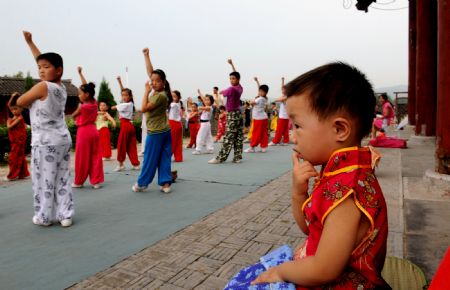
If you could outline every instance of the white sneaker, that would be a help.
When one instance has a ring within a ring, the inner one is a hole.
[[[70,227],[72,224],[72,219],[70,218],[62,220],[61,219],[60,223],[62,227]]]
[[[91,186],[95,189],[100,189],[102,187],[101,184],[94,184]]]
[[[167,194],[171,192],[171,187],[169,186],[167,187],[162,187],[162,191]]]
[[[140,187],[137,183],[136,184],[131,187],[133,188],[131,188],[133,192],[140,192],[144,191],[147,187],[147,186]]]
[[[126,167],[122,165],[121,167],[120,165],[116,167],[113,171],[115,172],[119,172],[124,170],[125,168]]]
[[[83,186],[83,184],[80,185],[73,183],[72,182],[72,186],[71,184],[72,188],[82,188]]]
[[[201,151],[195,150],[191,153],[194,155],[201,155],[202,154]]]
[[[261,153],[266,153],[267,152],[267,148],[261,148]]]
[[[32,220],[33,224],[41,226],[45,226],[46,227],[51,225],[51,223],[47,224],[45,224],[41,223],[37,217],[35,216],[33,216]]]
[[[14,181],[20,179],[18,177],[11,179],[10,179],[6,176],[2,179],[5,183],[6,182]]]
[[[141,169],[140,165],[136,165],[138,166],[134,166],[133,165],[132,170],[140,170]]]
[[[250,147],[245,150],[243,151],[246,153],[255,153],[256,152],[254,147]]]
[[[220,161],[215,158],[212,159],[207,162],[210,164],[217,164],[222,163]]]
[[[278,144],[271,142],[267,145],[270,146],[277,146]]]
[[[103,157],[102,160],[105,161],[109,161],[112,159],[110,157],[106,158],[108,157]]]
[[[206,154],[213,154],[214,152],[214,150],[208,150],[207,149]]]
[[[288,143],[281,143],[278,145],[283,146],[288,146]]]

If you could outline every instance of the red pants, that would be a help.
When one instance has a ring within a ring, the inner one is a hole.
[[[121,118],[120,121],[120,132],[118,137],[117,154],[117,159],[120,163],[124,163],[127,153],[129,158],[132,165],[137,167],[140,163],[137,154],[137,145],[135,129],[131,121],[130,120]]]
[[[27,164],[25,154],[25,143],[21,143],[10,142],[11,150],[8,157],[9,170],[9,174],[7,176],[8,179],[24,178],[30,176],[29,172],[27,168]]]
[[[100,140],[100,146],[102,154],[102,157],[107,158],[111,158],[112,154],[111,144],[110,137],[110,132],[108,127],[104,127],[99,130],[98,129]]]
[[[78,127],[77,132],[75,152],[75,174],[74,183],[77,185],[83,185],[89,175],[91,185],[98,184],[104,182],[104,176],[102,159],[99,134],[94,124],[87,125]]]
[[[183,143],[182,136],[182,122],[179,121],[169,120],[169,124],[171,129],[172,147],[172,153],[176,162],[181,162],[183,161],[183,157],[182,152],[183,150],[182,145],[183,147],[182,141]]]
[[[226,119],[225,121],[221,121],[219,120],[218,124],[218,128],[217,133],[215,138],[216,142],[217,140],[218,142],[225,133],[226,127]]]
[[[196,140],[197,136],[200,126],[200,124],[198,123],[189,123],[190,139],[190,141],[187,147],[191,148],[192,147],[196,148]]]
[[[276,144],[280,143],[282,136],[283,138],[283,143],[287,144],[288,142],[289,144],[289,119],[284,119],[278,118],[277,127],[275,134],[275,136],[272,141],[272,142]]]
[[[253,120],[253,128],[250,146],[253,147],[260,145],[261,148],[267,148],[268,146],[268,119],[263,119],[265,120]]]

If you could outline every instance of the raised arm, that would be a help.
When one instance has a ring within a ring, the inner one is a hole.
[[[77,67],[78,73],[79,74],[82,84],[87,84],[87,82],[82,72],[82,67],[79,66]]]
[[[77,108],[72,114],[71,117],[74,119],[81,114],[81,106],[82,104],[80,103]]]
[[[228,59],[227,62],[231,65],[233,72],[236,72],[236,69],[233,63],[232,59]]]
[[[35,60],[37,59],[37,58],[41,53],[40,51],[34,43],[32,39],[32,35],[31,33],[27,31],[23,31],[23,33],[25,40],[29,47]]]
[[[122,81],[120,75],[119,77],[118,75],[117,80],[119,84],[120,89],[121,91],[124,90],[124,85],[123,87]]]
[[[206,105],[206,96],[199,90],[201,89],[198,89],[198,93],[202,100],[204,105],[202,107],[201,105],[199,108],[199,110],[204,110],[208,111],[212,108],[210,106],[206,106],[205,103]]]
[[[283,89],[285,85],[285,79],[283,76],[281,79],[281,89]]]
[[[257,88],[259,91],[260,83],[257,77],[254,77],[254,79],[257,85]]]
[[[148,48],[144,48],[143,51],[145,62],[147,74],[150,80],[152,72],[154,71],[153,66],[151,62],[149,54],[149,50]]]

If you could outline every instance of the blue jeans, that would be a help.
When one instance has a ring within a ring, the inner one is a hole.
[[[158,170],[158,184],[161,186],[165,184],[172,184],[171,165],[171,158],[172,154],[171,143],[171,130],[162,133],[148,134],[146,139],[144,157],[141,172],[137,180],[138,187],[146,187],[151,183],[155,175],[157,168]]]

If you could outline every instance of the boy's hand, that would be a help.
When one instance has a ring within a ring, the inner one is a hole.
[[[232,59],[228,59],[227,61],[231,66],[233,64]]]
[[[257,83],[258,82],[258,78],[256,77],[254,77],[254,79]]]
[[[82,68],[83,67],[79,66],[77,68],[78,73],[81,74],[82,72]]]
[[[149,55],[149,48],[145,48],[142,50],[144,55],[147,56]]]
[[[251,282],[251,285],[253,285],[261,283],[267,283],[282,282],[284,281],[281,277],[278,270],[278,267],[274,267],[270,268],[257,277],[254,281]]]
[[[117,76],[117,80],[120,82],[121,81],[121,77],[119,76]]]
[[[27,31],[23,31],[23,33],[25,40],[27,43],[31,43],[32,41],[32,35],[31,33]]]
[[[199,96],[200,94],[201,96],[201,92],[199,88],[197,91]]]
[[[310,178],[319,176],[319,173],[315,169],[311,163],[307,161],[300,162],[298,159],[302,157],[297,153],[293,151],[292,158],[293,165],[292,176],[292,196],[298,196],[307,195],[308,189],[308,182]]]

